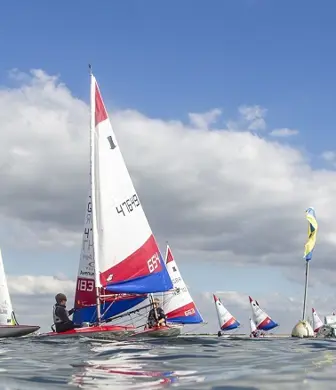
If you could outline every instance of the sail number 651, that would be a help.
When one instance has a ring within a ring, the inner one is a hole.
[[[81,279],[79,279],[77,285],[77,289],[80,291],[92,292],[94,289],[94,282],[93,280]]]
[[[150,273],[152,273],[158,268],[160,264],[160,260],[158,255],[157,253],[153,255],[147,262],[148,269]]]

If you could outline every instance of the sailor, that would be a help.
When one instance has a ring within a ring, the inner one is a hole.
[[[66,304],[67,300],[66,296],[62,293],[58,293],[55,297],[56,303],[53,308],[53,318],[55,329],[57,333],[63,332],[77,328],[81,327],[80,325],[76,325],[69,317],[71,315],[75,312],[75,309],[72,309],[69,311],[66,310]]]
[[[164,326],[166,323],[166,316],[163,310],[160,306],[160,300],[156,297],[153,302],[153,307],[150,311],[148,317],[148,328],[152,328],[155,326]]]

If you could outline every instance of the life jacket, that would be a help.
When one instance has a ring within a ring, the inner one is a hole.
[[[56,315],[56,308],[62,305],[55,305],[53,307],[53,318],[54,324],[57,324],[65,322],[61,320],[61,318]],[[68,315],[68,311],[64,308],[66,312],[67,316]]]

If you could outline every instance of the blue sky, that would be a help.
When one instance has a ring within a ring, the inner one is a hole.
[[[13,86],[15,82],[8,79],[8,70],[15,68],[26,72],[33,68],[40,68],[51,74],[59,74],[75,96],[88,102],[87,64],[91,62],[107,103],[118,108],[133,108],[153,118],[187,120],[188,112],[203,112],[216,107],[223,108],[223,121],[237,117],[237,107],[243,104],[250,105],[258,104],[268,109],[267,122],[269,128],[287,127],[300,130],[300,134],[285,141],[305,152],[315,167],[325,166],[319,154],[330,148],[335,138],[334,126],[336,93],[336,56],[335,52],[336,28],[335,20],[336,2],[325,0],[322,6],[315,2],[286,0],[280,1],[265,0],[203,1],[192,0],[161,2],[149,0],[145,2],[124,0],[120,1],[64,1],[50,2],[35,0],[6,2],[2,4],[0,20],[0,47],[0,85]],[[301,286],[289,282],[282,274],[281,268],[257,267],[226,267],[219,271],[216,264],[211,264],[213,278],[207,279],[200,276],[210,265],[197,263],[191,272],[189,263],[182,262],[179,268],[195,289],[238,289],[255,294],[270,289],[284,289],[300,294]],[[13,262],[5,265],[9,273],[28,273],[45,274],[59,271],[73,277],[78,263],[70,261],[59,269],[58,260],[78,258],[79,248],[57,252],[27,252],[7,248],[7,256],[12,259],[25,257],[26,261],[18,271]],[[303,262],[300,251],[293,262]],[[305,229],[304,215],[302,226]]]

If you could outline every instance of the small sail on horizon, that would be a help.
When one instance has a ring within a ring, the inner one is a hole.
[[[90,101],[91,111],[90,146],[91,159],[90,174],[90,182],[81,253],[76,286],[74,321],[79,323],[87,321],[91,322],[122,313],[142,302],[146,298],[148,293],[161,292],[170,290],[173,286],[165,266],[156,241],[145,214],[122,155],[117,141],[95,77],[91,74],[91,97]]]
[[[232,315],[224,306],[219,298],[214,294],[213,294],[218,320],[219,326],[221,330],[226,331],[236,329],[240,326],[240,322],[234,317]]]
[[[313,307],[312,309],[313,325],[313,329],[316,334],[323,325],[324,325],[323,322],[318,315],[315,309]]]
[[[279,326],[276,322],[274,322],[268,314],[262,309],[261,308],[256,300],[253,300],[249,295],[249,299],[252,311],[252,318],[258,330],[268,331],[275,328]]]
[[[166,292],[163,296],[163,308],[169,322],[184,324],[195,324],[204,322],[204,321],[192,298],[190,293],[182,277],[171,250],[167,243],[166,254],[166,267],[173,285],[173,291]]]
[[[256,332],[257,330],[256,324],[255,323],[252,318],[249,318],[250,328],[250,333],[252,333],[252,334]]]

